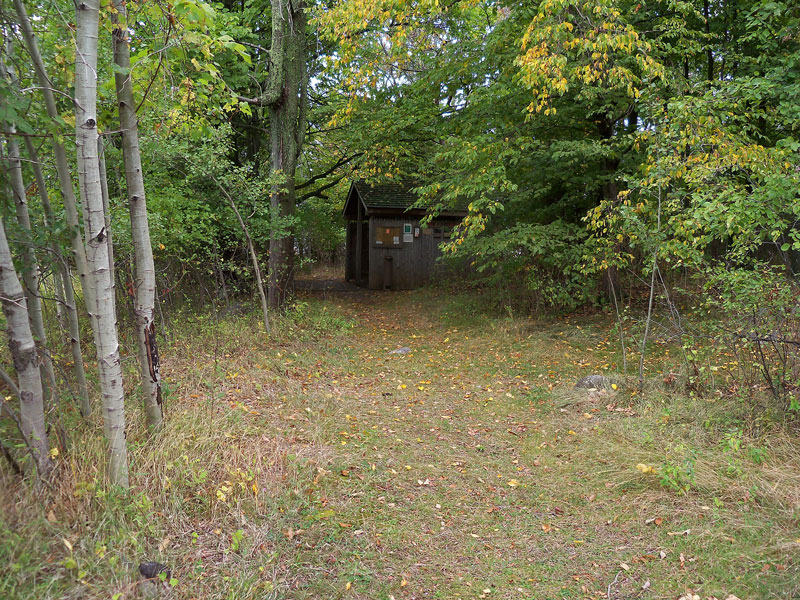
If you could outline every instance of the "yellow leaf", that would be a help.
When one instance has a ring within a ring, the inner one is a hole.
[[[351,589],[352,585],[352,583],[348,581],[346,584],[345,589],[349,591]]]
[[[517,487],[521,484],[520,483],[519,481],[515,479],[512,479],[508,481],[508,485],[512,487]]]
[[[646,474],[656,474],[657,470],[652,466],[645,464],[641,463],[636,465],[636,469],[640,471],[641,473]]]

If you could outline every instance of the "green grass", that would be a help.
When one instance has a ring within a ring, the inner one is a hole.
[[[573,393],[570,385],[585,373],[619,371],[613,323],[602,315],[533,321],[485,311],[483,299],[422,291],[324,300],[307,298],[277,324],[273,339],[260,332],[258,314],[221,320],[195,316],[174,335],[162,355],[171,390],[167,429],[153,441],[147,440],[131,402],[132,491],[107,491],[100,468],[102,449],[98,422],[77,432],[85,442],[62,460],[61,482],[56,495],[43,502],[4,472],[5,495],[0,523],[0,598],[134,598],[137,592],[132,570],[141,560],[160,560],[173,568],[175,598],[396,598],[607,598],[676,598],[689,589],[704,597],[799,598],[800,457],[797,441],[779,428],[752,439],[746,414],[729,401],[691,399],[656,388],[641,399],[622,389],[610,396]],[[406,345],[412,354],[389,354]]]

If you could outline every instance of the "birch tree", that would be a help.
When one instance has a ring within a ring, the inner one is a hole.
[[[109,472],[112,483],[128,487],[128,475],[123,384],[117,333],[113,307],[113,274],[110,270],[108,242],[103,205],[98,154],[97,95],[97,60],[99,17],[99,0],[81,0],[76,2],[75,125],[79,187],[84,210],[84,225],[87,266],[87,287],[90,291],[87,301],[96,344],[105,429],[109,444]]]
[[[84,297],[88,306],[92,289],[86,284],[87,274],[86,252],[82,241],[75,193],[73,188],[72,177],[65,147],[57,137],[53,141],[54,155],[61,194],[63,199],[66,222],[68,227],[73,259],[79,276]],[[57,122],[63,122],[55,102],[54,87],[47,73],[46,67],[41,55],[29,16],[22,0],[13,0],[18,19],[18,24],[27,50],[32,62],[43,96],[48,117]],[[80,55],[75,59],[80,61]]]
[[[155,270],[150,236],[136,112],[133,96],[126,8],[124,0],[117,0],[112,13],[113,31],[113,59],[116,66],[115,80],[120,126],[122,130],[122,144],[135,264],[134,306],[144,407],[148,426],[154,429],[161,427],[163,419],[163,408],[159,359],[155,323],[155,309],[156,291]]]
[[[7,139],[8,154],[6,158],[9,165],[8,171],[11,195],[15,205],[17,221],[20,229],[26,237],[23,241],[22,248],[24,292],[26,297],[27,310],[35,337],[40,347],[47,348],[47,338],[43,318],[40,291],[40,269],[32,242],[31,223],[27,203],[26,190],[23,179],[19,146],[14,136],[15,132],[13,124],[5,124],[11,134]],[[52,399],[56,393],[57,384],[52,362],[49,357],[43,354],[39,362],[42,373],[43,381],[46,386],[46,397]]]
[[[23,278],[29,315],[35,338],[42,349],[47,347],[47,338],[44,323],[40,293],[40,270],[32,239],[32,230],[21,160],[19,144],[16,138],[16,126],[10,122],[4,125],[8,133],[7,142],[7,150],[8,176],[18,224],[26,236],[21,253],[24,267]],[[45,396],[52,400],[58,390],[52,361],[47,354],[43,354],[40,363],[43,379],[46,386]],[[14,85],[14,74],[6,66],[4,58],[0,57],[0,75]],[[0,101],[0,108],[5,103]]]
[[[91,407],[83,360],[79,320],[71,273],[69,266],[62,253],[61,246],[57,240],[53,240],[51,246],[55,264],[55,277],[56,301],[63,312],[68,334],[68,339],[73,361],[73,373],[77,384],[80,404],[80,412],[83,417],[88,417],[91,411]],[[35,147],[30,137],[26,137],[25,141],[27,153],[31,161],[37,187],[45,218],[45,226],[51,229],[55,227],[56,219],[49,198],[49,194]]]
[[[7,325],[8,344],[18,379],[20,406],[20,425],[27,444],[32,450],[39,476],[46,476],[53,467],[49,454],[49,445],[45,426],[43,389],[39,368],[39,357],[30,326],[26,299],[22,286],[15,270],[2,218],[0,216],[0,301]]]

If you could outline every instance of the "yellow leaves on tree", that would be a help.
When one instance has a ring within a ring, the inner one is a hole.
[[[641,38],[633,26],[624,20],[615,0],[584,1],[580,0],[550,0],[540,4],[538,12],[531,22],[522,40],[522,53],[517,59],[521,80],[533,92],[534,98],[527,109],[531,112],[544,112],[547,116],[557,111],[551,104],[552,98],[564,95],[572,88],[578,88],[579,94],[589,97],[596,95],[597,91],[621,93],[633,99],[638,98],[643,81],[663,77],[664,67],[650,56],[652,46]]]

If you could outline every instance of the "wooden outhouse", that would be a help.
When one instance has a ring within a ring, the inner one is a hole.
[[[343,211],[347,224],[345,277],[359,285],[378,290],[388,289],[405,290],[420,287],[429,281],[437,267],[436,260],[441,255],[440,244],[449,239],[451,231],[467,213],[462,210],[441,211],[424,227],[420,222],[428,213],[427,209],[414,207],[419,197],[410,191],[414,186],[410,184],[394,183],[371,185],[362,181],[356,181],[351,184]]]

